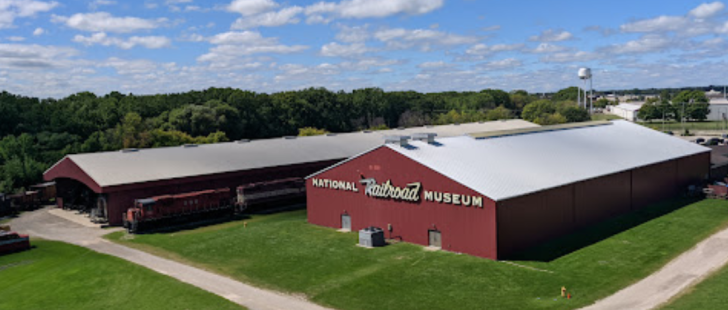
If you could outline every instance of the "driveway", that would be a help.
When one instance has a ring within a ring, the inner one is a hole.
[[[698,283],[723,266],[728,262],[728,228],[707,238],[694,247],[670,262],[658,271],[634,284],[625,288],[618,292],[587,307],[583,310],[615,310],[620,309],[641,310],[653,309],[665,303],[686,289]]]
[[[102,229],[83,222],[80,216],[73,214],[69,211],[47,208],[31,212],[24,213],[10,223],[12,229],[21,233],[49,240],[61,241],[85,247],[98,252],[118,257],[195,286],[253,310],[277,310],[290,309],[313,310],[328,309],[312,303],[302,298],[257,288],[226,277],[120,245],[111,242],[101,237],[120,228]]]

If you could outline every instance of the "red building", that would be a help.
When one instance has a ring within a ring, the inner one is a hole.
[[[574,126],[543,127],[535,130],[521,130],[438,139],[422,136],[414,140],[396,140],[344,161],[307,178],[308,221],[318,225],[355,230],[371,226],[383,227],[387,238],[395,239],[493,259],[503,258],[515,252],[617,215],[632,211],[671,197],[706,178],[710,168],[710,149],[625,121],[615,121]]]
[[[163,195],[170,195],[228,187],[232,194],[238,186],[252,183],[304,177],[347,158],[382,144],[384,135],[411,133],[424,130],[436,132],[440,136],[455,136],[473,132],[505,130],[539,126],[522,120],[504,121],[396,129],[383,131],[368,131],[307,137],[291,137],[257,140],[246,140],[224,143],[148,149],[132,149],[110,152],[68,155],[44,173],[44,179],[56,181],[57,191],[57,202],[60,207],[75,207],[83,209],[91,209],[94,216],[107,220],[112,225],[122,225],[122,213],[134,205],[134,200]]]

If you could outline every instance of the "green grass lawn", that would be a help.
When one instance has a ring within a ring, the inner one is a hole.
[[[728,291],[728,267],[723,267],[720,271],[706,279],[675,300],[661,308],[663,310],[693,310],[712,309],[725,309],[728,304],[728,294],[725,293]]]
[[[0,309],[22,310],[27,309],[165,309],[243,309],[240,306],[210,293],[118,258],[94,252],[84,248],[59,242],[39,240],[32,240],[35,249],[0,257]]]
[[[208,269],[258,286],[302,294],[315,302],[341,309],[569,309],[581,307],[607,296],[655,271],[677,255],[728,224],[728,202],[715,200],[705,200],[697,202],[672,201],[617,218],[583,231],[533,249],[520,255],[524,259],[510,262],[494,261],[455,253],[426,251],[420,246],[402,243],[374,249],[356,247],[357,233],[339,233],[331,229],[307,224],[305,210],[253,217],[246,228],[238,221],[181,232],[128,236],[123,232],[111,233],[108,238],[117,242]],[[563,285],[573,294],[573,299],[567,300],[558,297]]]

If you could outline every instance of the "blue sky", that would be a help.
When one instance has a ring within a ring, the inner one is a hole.
[[[478,90],[486,88],[523,89],[533,92],[553,91],[577,84],[576,70],[584,65],[593,69],[595,89],[610,89],[695,86],[727,83],[728,13],[724,3],[695,1],[606,1],[528,0],[492,1],[458,0],[345,0],[299,1],[252,0],[206,1],[197,0],[91,1],[60,0],[0,0],[0,88],[11,92],[42,97],[60,97],[84,90],[104,94],[112,90],[142,94],[178,92],[213,87],[232,87],[267,92],[315,87],[343,90],[374,86],[389,90],[446,91]]]

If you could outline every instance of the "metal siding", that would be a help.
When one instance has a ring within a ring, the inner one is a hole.
[[[354,231],[370,226],[376,226],[385,229],[386,238],[397,238],[403,241],[423,245],[428,245],[428,230],[437,229],[442,233],[442,247],[446,250],[465,253],[493,259],[497,259],[495,202],[483,196],[484,208],[458,206],[424,201],[414,203],[374,198],[365,196],[363,186],[357,182],[359,193],[314,187],[311,178],[307,181],[308,221],[313,224],[336,228],[340,227],[341,214],[348,213],[351,217],[352,227]],[[382,147],[350,161],[345,164],[319,174],[314,178],[358,182],[361,173],[368,178],[375,178],[379,184],[391,178],[394,185],[401,187],[412,182],[421,182],[424,190],[429,190],[479,196],[481,195],[385,147]],[[387,224],[392,224],[393,230],[391,234],[387,230]]]
[[[710,163],[711,153],[704,153],[696,155],[682,158],[677,160],[677,185],[679,190],[688,187],[686,186],[697,184],[707,176],[710,174]]]
[[[497,202],[498,237],[498,257],[502,259],[516,252],[558,236],[571,232],[574,228],[574,203],[573,199],[574,185],[569,185],[503,201]]]
[[[599,222],[605,219],[630,212],[630,179],[631,173],[628,171],[591,180],[584,181],[574,184],[575,188],[575,227],[582,227]]]
[[[677,196],[677,160],[673,160],[632,170],[632,208],[637,209],[645,207],[671,197]]]

